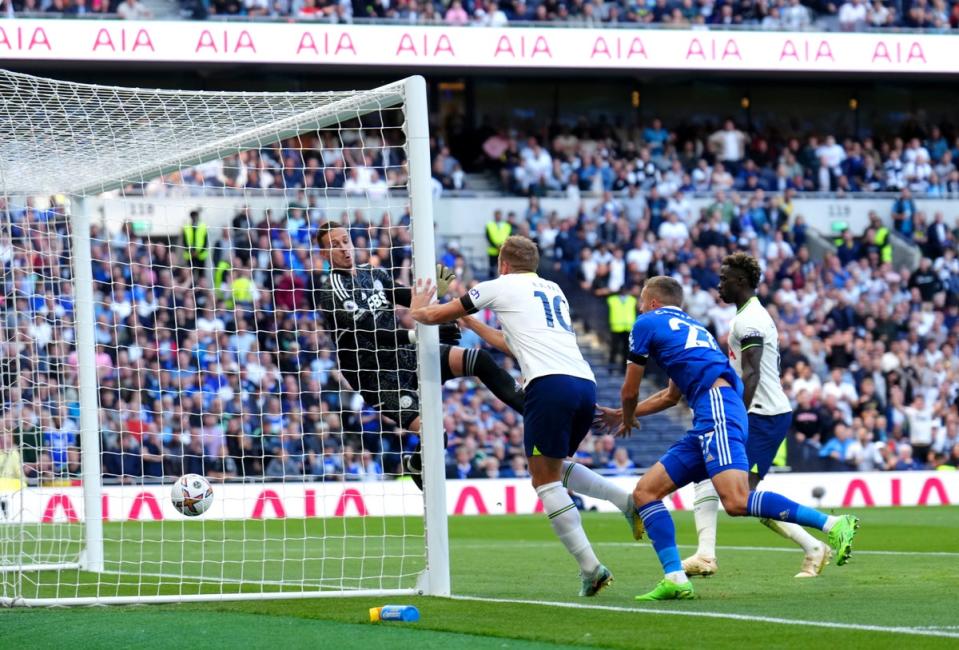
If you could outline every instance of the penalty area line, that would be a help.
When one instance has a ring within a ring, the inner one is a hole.
[[[606,611],[636,614],[667,615],[767,623],[785,625],[826,628],[832,630],[839,629],[918,636],[952,638],[959,638],[959,632],[940,631],[926,628],[881,626],[862,624],[834,622],[814,621],[720,612],[697,611],[670,609],[651,609],[604,605],[591,605],[571,602],[500,598],[460,595],[452,595],[450,599],[467,601],[541,606],[576,609]]]

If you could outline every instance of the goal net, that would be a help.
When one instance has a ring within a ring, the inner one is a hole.
[[[355,246],[355,265],[369,265],[386,284],[435,277],[426,83],[419,76],[373,90],[349,92],[225,93],[148,90],[74,84],[0,71],[0,256],[3,297],[0,330],[0,604],[74,604],[449,592],[437,328],[419,328],[416,347],[391,352],[417,355],[422,431],[419,435],[385,418],[357,393],[340,361],[352,352],[374,373],[384,354],[338,348],[334,325],[321,308],[331,269],[316,234],[322,222],[344,226]],[[187,472],[205,476],[213,486],[214,504],[200,517],[185,517],[170,501],[171,484]],[[401,456],[416,446],[423,435],[425,495],[403,474]],[[397,307],[395,330],[414,327],[403,309]]]

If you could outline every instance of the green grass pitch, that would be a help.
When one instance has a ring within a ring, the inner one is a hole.
[[[845,648],[959,647],[959,618],[956,595],[959,584],[959,507],[861,509],[863,525],[849,566],[830,566],[819,580],[795,580],[802,554],[753,520],[720,518],[718,575],[695,581],[699,600],[639,605],[632,597],[651,588],[662,575],[650,545],[632,543],[620,516],[586,513],[583,521],[601,560],[614,571],[615,583],[594,599],[579,599],[577,570],[542,516],[450,518],[453,591],[465,599],[401,598],[421,609],[419,624],[368,624],[368,607],[385,604],[383,598],[340,598],[67,609],[16,609],[0,611],[0,648],[192,647],[205,648],[527,648],[562,647],[656,648],[832,647]],[[410,544],[418,522],[350,520],[256,522],[257,529],[239,522],[207,524],[206,535],[217,529],[228,538],[262,532],[255,545],[264,554],[217,558],[221,575],[249,578],[250,565],[265,579],[295,576],[303,561],[294,543],[284,542],[306,526],[326,526],[333,545],[355,526],[367,526],[367,534],[390,533],[380,542],[386,558],[379,567],[361,563],[349,569],[372,576],[382,572],[404,576],[416,570],[415,562],[399,558],[416,550]],[[145,541],[125,549],[107,549],[108,557],[122,550],[126,570],[143,561],[161,573],[177,564],[183,543],[165,533],[163,542],[151,538],[152,524],[136,524]],[[691,513],[675,514],[682,553],[690,552],[695,536]],[[264,563],[261,558],[281,555],[284,543],[290,558],[286,563]],[[369,576],[355,586],[373,586]]]

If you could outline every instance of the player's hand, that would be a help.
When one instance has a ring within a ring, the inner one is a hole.
[[[453,322],[443,323],[438,326],[439,332],[439,342],[446,345],[455,346],[459,344],[461,339],[461,333],[459,327]]]
[[[597,405],[592,427],[603,434],[613,433],[619,426],[622,421],[621,408],[614,408],[601,406]]]
[[[446,294],[450,285],[457,279],[453,270],[446,266],[438,263],[436,266],[437,277],[436,288],[438,298],[443,298]]]
[[[428,279],[424,280],[418,278],[411,288],[411,299],[410,308],[411,312],[428,307],[431,303],[436,293],[436,289],[433,285],[432,280]]]
[[[632,433],[633,429],[639,429],[639,424],[635,417],[635,413],[622,414],[620,428],[613,434],[617,437],[628,438]]]

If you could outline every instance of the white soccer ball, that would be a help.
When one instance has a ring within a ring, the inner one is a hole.
[[[171,489],[171,499],[174,507],[182,514],[189,517],[199,516],[208,510],[213,501],[213,490],[209,482],[202,476],[195,474],[187,474],[178,479]]]

